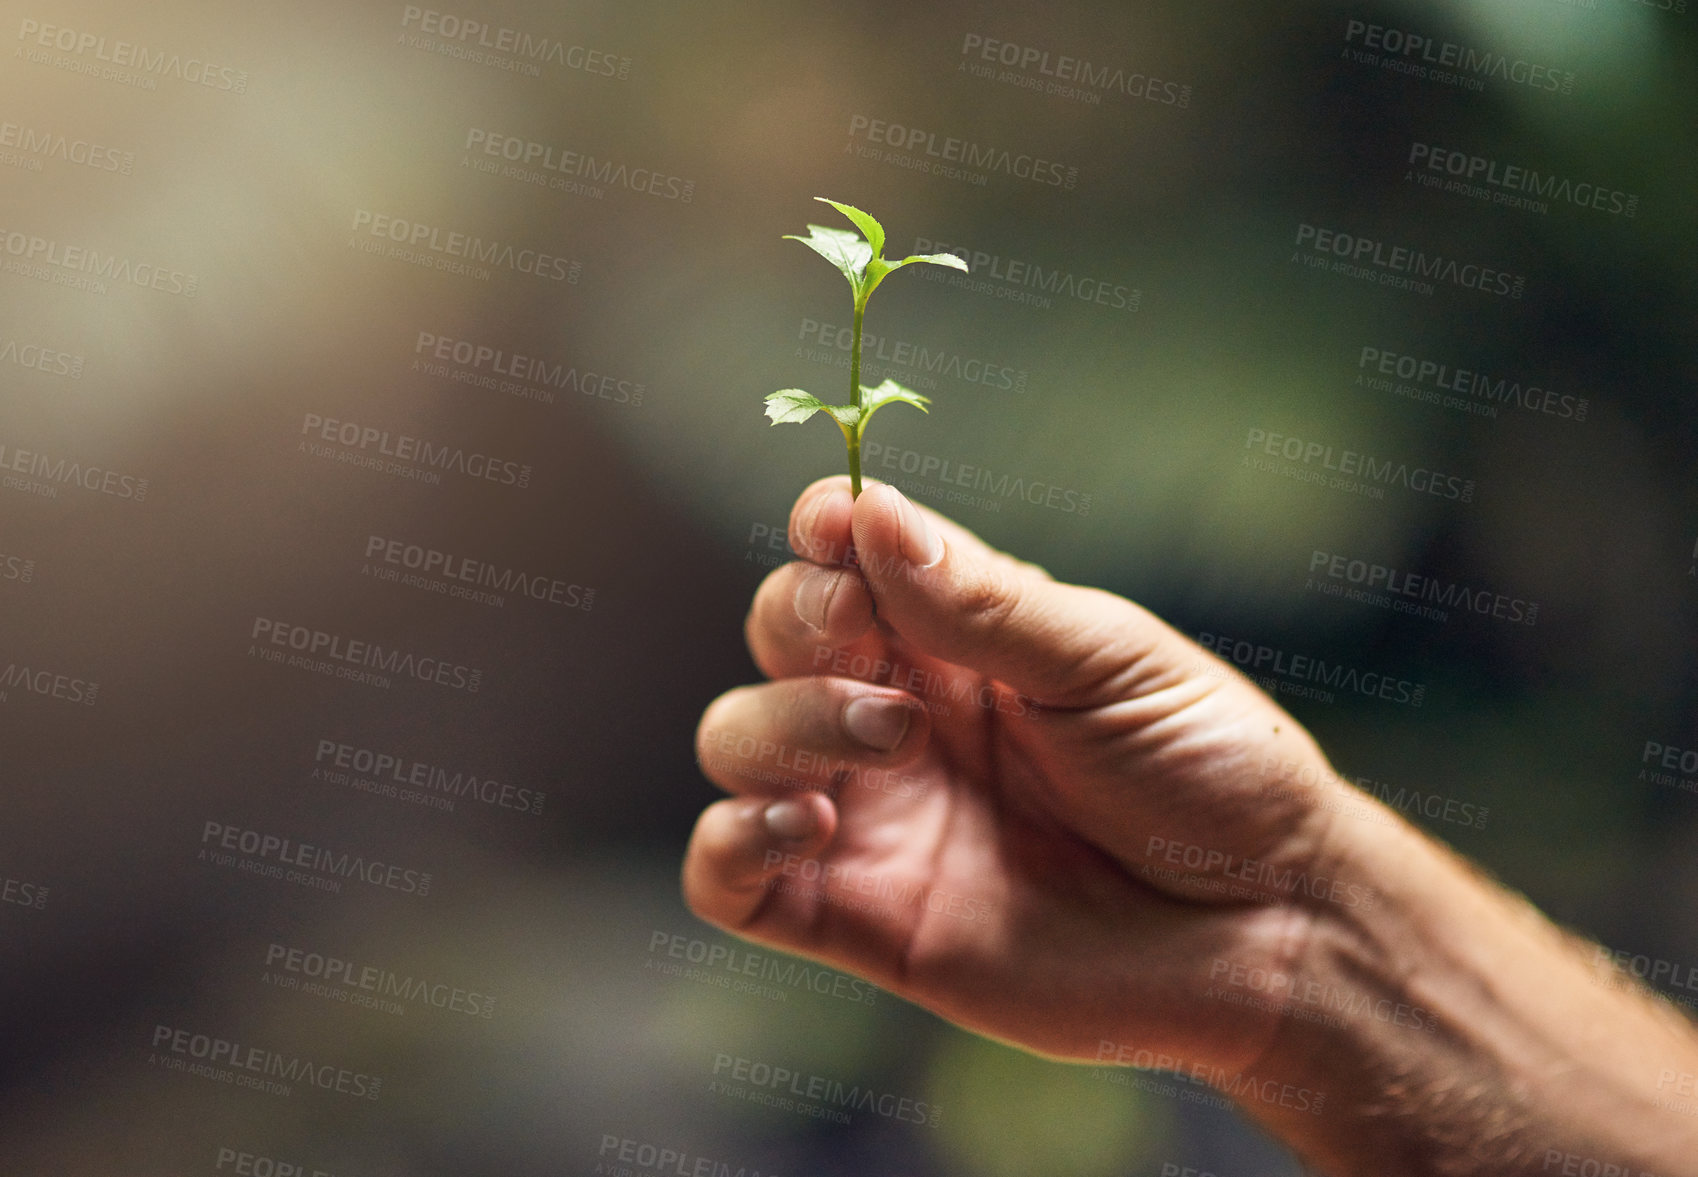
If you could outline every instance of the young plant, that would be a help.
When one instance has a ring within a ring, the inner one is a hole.
[[[848,280],[853,293],[853,336],[849,377],[850,404],[828,405],[802,389],[784,389],[765,397],[766,413],[773,424],[801,422],[823,410],[837,423],[846,441],[853,497],[861,492],[860,451],[865,429],[873,414],[884,405],[899,400],[926,412],[929,399],[888,378],[875,388],[862,387],[860,377],[863,318],[870,296],[887,274],[911,263],[929,263],[969,271],[966,262],[954,254],[913,255],[897,261],[886,261],[882,256],[886,232],[877,220],[856,208],[822,197],[815,198],[842,212],[861,232],[808,224],[809,237],[787,235],[783,238],[801,241],[834,265]]]

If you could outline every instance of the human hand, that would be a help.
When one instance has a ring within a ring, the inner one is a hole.
[[[814,483],[797,500],[790,521],[791,548],[807,557],[774,570],[757,590],[745,631],[754,660],[772,682],[726,692],[705,710],[696,741],[704,772],[735,797],[709,806],[699,820],[683,866],[686,899],[702,918],[751,939],[843,967],[966,1027],[1060,1058],[1100,1059],[1104,1043],[1136,1043],[1157,1064],[1249,1069],[1272,1040],[1279,1014],[1206,1000],[1211,972],[1222,959],[1290,974],[1298,968],[1320,903],[1372,901],[1361,887],[1327,886],[1334,832],[1314,790],[1268,791],[1268,765],[1330,778],[1325,759],[1305,731],[1235,670],[1140,607],[1105,591],[1059,583],[881,484],[853,500],[841,476]]]

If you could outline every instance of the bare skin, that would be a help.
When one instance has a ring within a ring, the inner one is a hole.
[[[1698,1174],[1698,1119],[1655,1105],[1698,1069],[1698,1039],[1679,1015],[1639,993],[1610,986],[1610,970],[1513,897],[1402,822],[1339,781],[1314,741],[1290,716],[1225,663],[1133,603],[1103,591],[1059,583],[880,484],[851,501],[846,478],[811,485],[791,513],[790,544],[807,557],[775,570],[758,589],[745,631],[755,662],[772,681],[727,692],[705,711],[696,742],[705,773],[734,796],[703,811],[683,864],[685,898],[702,918],[748,938],[848,969],[963,1026],[1054,1058],[1174,1069],[1219,1087],[1300,1154],[1332,1173],[1563,1173],[1564,1158],[1621,1166],[1623,1174]],[[1335,998],[1354,1013],[1340,1025],[1307,1015]]]

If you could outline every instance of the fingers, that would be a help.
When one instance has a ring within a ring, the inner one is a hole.
[[[851,526],[854,508],[847,476],[833,476],[816,481],[799,495],[789,521],[788,540],[793,551],[805,557],[769,573],[758,589],[745,623],[745,640],[758,667],[771,679],[826,673],[847,673],[866,678],[830,656],[841,650],[856,656],[858,664],[889,667],[929,661],[919,649],[894,650],[888,632],[876,629],[874,598],[856,563]],[[971,533],[943,517],[927,512],[931,524],[942,534],[1014,567],[1015,561],[986,547]]]
[[[906,807],[900,819],[881,819],[858,831],[849,827],[832,801],[818,793],[804,792],[782,800],[748,797],[719,802],[702,813],[686,852],[682,878],[685,901],[703,919],[751,939],[848,969],[889,988],[903,984],[916,931],[926,920],[967,900],[953,890],[943,893],[929,883],[953,807],[941,791]],[[978,932],[977,919],[989,920],[989,911],[953,914],[962,927],[943,929],[942,940]]]
[[[844,474],[816,480],[798,496],[789,520],[788,541],[793,551],[807,561],[825,567],[853,567],[856,561],[852,525],[856,500],[852,497],[850,480]],[[961,537],[1003,560],[1013,561],[1011,557],[993,551],[969,531],[947,518],[925,508],[919,508],[932,525],[948,538]],[[870,487],[882,484],[878,479],[864,478],[863,496]],[[1035,571],[1035,565],[1022,565]]]
[[[910,694],[849,679],[814,677],[791,679],[735,689],[719,697],[705,711],[697,732],[697,755],[704,773],[719,786],[733,793],[772,793],[787,786],[826,788],[854,768],[894,768],[914,760],[926,746],[931,728],[923,705]]]
[[[770,679],[815,674],[829,652],[849,645],[873,627],[873,600],[861,575],[852,569],[831,569],[799,561],[784,565],[767,576],[758,589],[745,624],[746,642],[757,665]]]
[[[852,503],[851,484],[848,476],[838,475],[817,480],[798,496],[789,520],[788,539],[792,550],[803,559],[820,566],[843,567],[850,563]]]
[[[721,801],[707,808],[698,820],[685,857],[682,874],[683,891],[688,904],[702,919],[736,931],[750,925],[772,893],[767,886],[792,855],[814,855],[829,843],[836,829],[836,810],[830,801],[818,793],[802,792],[783,799],[741,798]]]
[[[858,567],[874,598],[880,619],[913,645],[927,653],[998,679],[1047,707],[1087,707],[1123,698],[1132,680],[1151,671],[1150,663],[1197,657],[1194,647],[1169,627],[1129,601],[1104,591],[1054,582],[1041,570],[995,551],[967,530],[911,503],[892,486],[868,485],[852,506],[852,531]]]
[[[1191,643],[1143,609],[1109,592],[1055,582],[1042,570],[994,550],[969,531],[928,509],[917,507],[893,487],[869,481],[858,499],[851,499],[847,478],[839,476],[816,481],[799,496],[789,523],[789,543],[805,559],[775,572],[762,584],[745,628],[750,648],[763,672],[777,679],[818,673],[826,652],[869,641],[877,647],[863,651],[876,661],[888,643],[873,626],[874,614],[912,651],[998,679],[1038,704],[1057,709],[1095,706],[1127,697],[1133,686],[1181,679],[1205,656]]]

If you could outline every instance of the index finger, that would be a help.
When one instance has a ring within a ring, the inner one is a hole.
[[[853,500],[848,476],[838,475],[817,480],[802,491],[793,506],[788,525],[788,541],[792,550],[799,558],[823,567],[842,568],[852,564],[852,522]]]
[[[792,551],[801,559],[821,567],[846,568],[856,566],[852,526],[854,506],[850,479],[845,475],[834,475],[817,480],[802,491],[793,506],[787,529],[787,540]],[[955,546],[969,545],[987,558],[999,558],[1015,564],[1012,559],[990,547],[976,534],[949,518],[919,503],[913,503],[914,508],[923,513],[932,526]],[[866,476],[863,480],[863,491],[882,482],[878,479]],[[1038,571],[1035,565],[1025,566]]]

